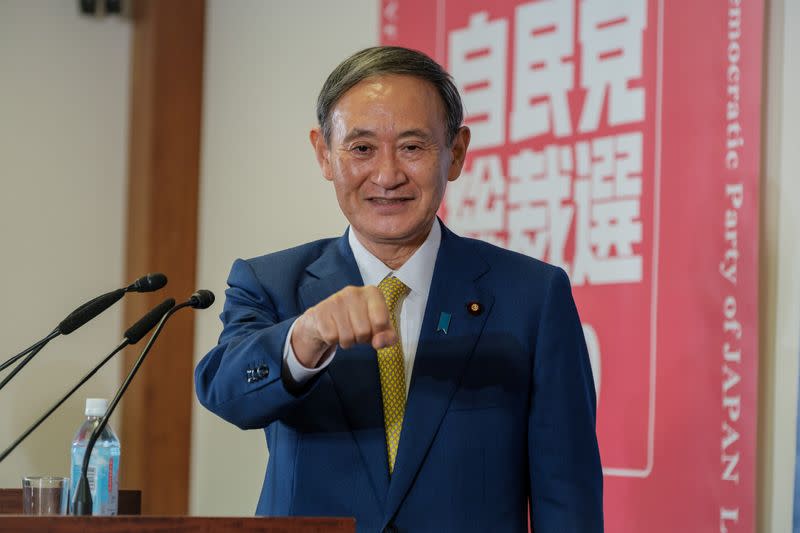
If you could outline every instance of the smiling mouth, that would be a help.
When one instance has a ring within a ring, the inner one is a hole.
[[[385,205],[389,206],[392,205],[397,205],[402,203],[407,202],[412,200],[412,198],[385,198],[377,197],[375,198],[368,198],[368,201],[377,205]]]

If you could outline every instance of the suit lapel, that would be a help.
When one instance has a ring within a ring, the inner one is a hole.
[[[346,350],[339,347],[333,360],[327,371],[333,383],[352,433],[372,482],[378,501],[383,507],[389,483],[387,454],[386,450],[379,375],[375,350],[368,345],[360,345]],[[311,278],[299,288],[303,310],[311,307],[349,285],[363,286],[363,282],[345,234],[306,269]]]
[[[453,234],[442,225],[442,236],[416,354],[395,467],[391,480],[386,502],[386,521],[391,520],[411,486],[436,434],[492,307],[493,294],[479,285],[478,280],[489,268],[470,243]],[[442,313],[451,313],[447,333],[437,330]],[[478,315],[467,311],[467,302],[479,302],[482,309]]]

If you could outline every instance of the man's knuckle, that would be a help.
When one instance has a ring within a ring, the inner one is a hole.
[[[362,323],[357,324],[359,325],[354,326],[354,332],[357,336],[362,338],[369,335],[371,333],[371,329],[368,324]]]
[[[334,334],[330,332],[326,332],[321,335],[323,341],[329,346],[338,343],[338,335]]]

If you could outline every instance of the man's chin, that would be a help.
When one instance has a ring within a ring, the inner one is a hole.
[[[359,227],[352,225],[358,238],[364,243],[367,241],[370,243],[388,245],[407,245],[420,244],[426,238],[431,227],[431,223],[415,223],[408,221],[385,221],[382,223]]]

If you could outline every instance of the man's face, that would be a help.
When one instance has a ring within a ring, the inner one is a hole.
[[[447,181],[455,180],[460,174],[469,140],[469,130],[462,127],[451,146],[447,142],[444,108],[440,97],[433,84],[412,76],[388,75],[365,79],[345,93],[336,104],[331,114],[331,138],[327,144],[318,129],[311,131],[311,137],[324,177],[333,182],[340,207],[361,241],[367,246],[384,244],[407,245],[421,244],[430,229],[443,196]]]

